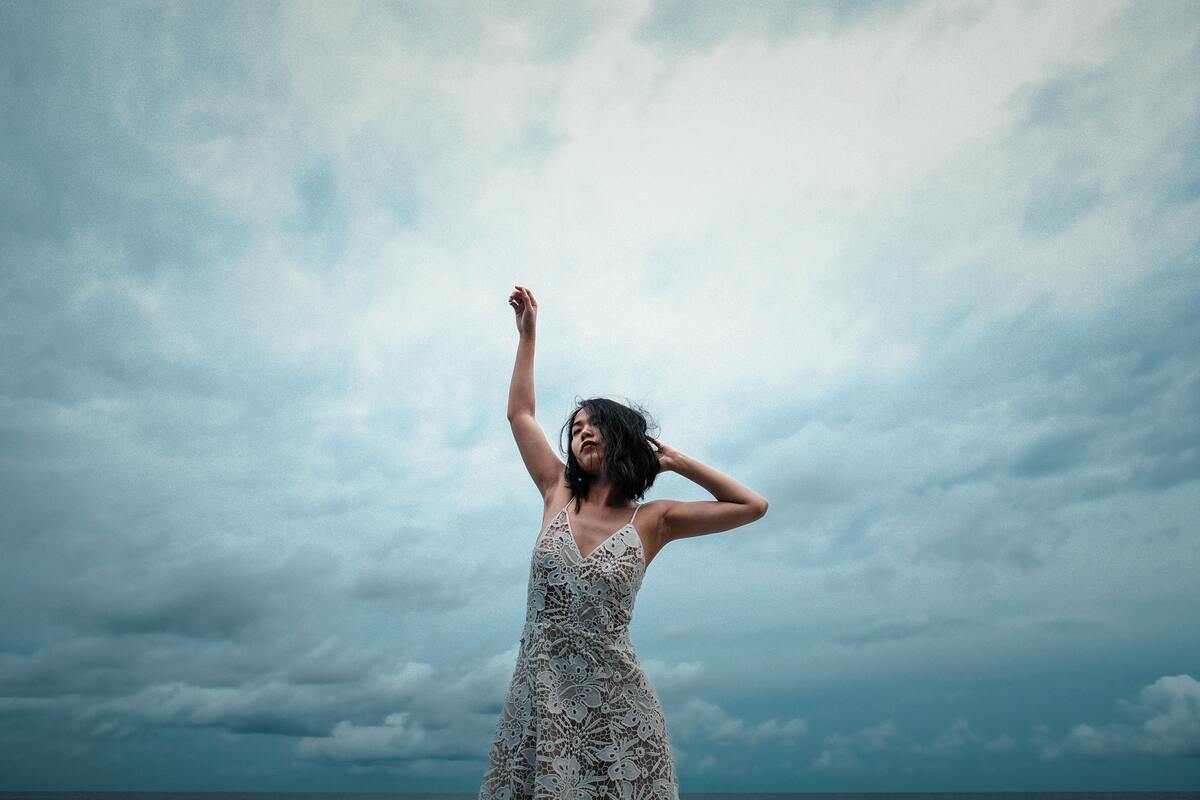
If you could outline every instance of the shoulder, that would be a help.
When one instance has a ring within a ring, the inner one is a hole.
[[[634,525],[644,537],[651,540],[659,549],[665,542],[663,519],[665,511],[679,501],[668,499],[656,499],[642,503],[636,512]]]

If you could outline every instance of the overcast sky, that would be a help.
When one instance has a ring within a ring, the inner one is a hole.
[[[517,336],[507,295],[518,282],[538,297],[537,414],[553,444],[576,398],[601,395],[645,405],[666,441],[768,497],[768,516],[743,529],[670,543],[648,568],[631,633],[665,708],[682,791],[1197,788],[1200,783],[1200,255],[1200,3],[712,3],[672,1],[592,4],[2,3],[0,17],[0,789],[477,791],[515,658],[541,504],[504,417]],[[646,498],[708,499],[700,487],[667,473]]]

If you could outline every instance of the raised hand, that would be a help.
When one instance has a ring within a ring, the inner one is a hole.
[[[660,472],[673,471],[683,456],[681,452],[672,447],[661,442],[654,437],[647,435],[647,439],[656,447],[656,453],[658,457]]]
[[[516,317],[516,323],[518,331],[521,336],[532,336],[536,328],[537,303],[529,289],[520,285],[516,285],[514,290],[510,295],[508,302],[513,307]]]

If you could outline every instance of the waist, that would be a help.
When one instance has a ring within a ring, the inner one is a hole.
[[[549,636],[556,639],[565,638],[584,640],[596,645],[625,649],[631,645],[628,626],[624,625],[611,629],[596,629],[574,619],[543,619],[527,620],[522,631],[522,638],[526,639],[535,636]]]

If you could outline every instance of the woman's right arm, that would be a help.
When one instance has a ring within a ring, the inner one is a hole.
[[[565,466],[552,449],[541,427],[535,419],[534,361],[537,303],[529,289],[518,285],[510,296],[509,303],[515,310],[519,339],[509,395],[507,416],[519,450],[528,471],[547,503],[553,490],[561,480]]]

